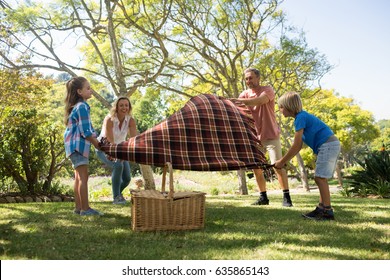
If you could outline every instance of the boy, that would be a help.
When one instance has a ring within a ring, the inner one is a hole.
[[[334,220],[334,214],[331,206],[328,179],[332,177],[336,166],[338,156],[340,152],[340,142],[328,126],[314,115],[308,113],[302,109],[302,102],[300,96],[294,92],[289,92],[281,96],[278,102],[279,108],[282,114],[286,117],[291,117],[295,118],[294,123],[295,131],[294,142],[288,152],[280,159],[275,162],[275,168],[281,168],[297,154],[302,147],[303,142],[307,144],[313,151],[317,155],[315,173],[315,181],[319,189],[320,195],[319,203],[315,210],[306,214],[302,214],[303,217],[316,220]]]

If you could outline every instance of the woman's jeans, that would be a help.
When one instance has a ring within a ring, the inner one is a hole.
[[[113,198],[115,198],[120,195],[125,188],[129,185],[131,179],[130,166],[129,162],[124,160],[114,159],[113,161],[109,160],[104,152],[98,150],[97,153],[98,158],[109,168],[112,170],[112,186]]]

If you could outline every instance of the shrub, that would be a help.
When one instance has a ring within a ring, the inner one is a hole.
[[[367,155],[363,161],[357,161],[362,168],[362,170],[358,170],[354,171],[351,175],[346,177],[347,183],[352,187],[351,191],[356,194],[363,196],[371,195],[377,195],[383,197],[390,197],[390,161],[389,152],[385,150],[377,152],[375,152]]]
[[[219,195],[219,191],[218,188],[214,187],[210,190],[210,194],[213,195]]]

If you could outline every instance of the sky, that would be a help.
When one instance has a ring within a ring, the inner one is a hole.
[[[334,89],[340,96],[353,98],[362,109],[372,112],[377,121],[383,119],[390,120],[390,88],[387,84],[390,80],[390,1],[384,0],[285,0],[281,7],[286,14],[290,24],[303,30],[306,35],[307,42],[310,48],[314,48],[327,57],[328,62],[335,67],[321,81],[321,87],[325,89]]]

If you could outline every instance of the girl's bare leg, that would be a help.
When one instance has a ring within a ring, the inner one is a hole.
[[[79,181],[80,179],[79,185],[79,189],[80,205],[80,209],[85,211],[89,209],[88,192],[88,176],[89,178],[88,169],[88,165],[82,165],[76,168],[76,169],[79,175]]]

